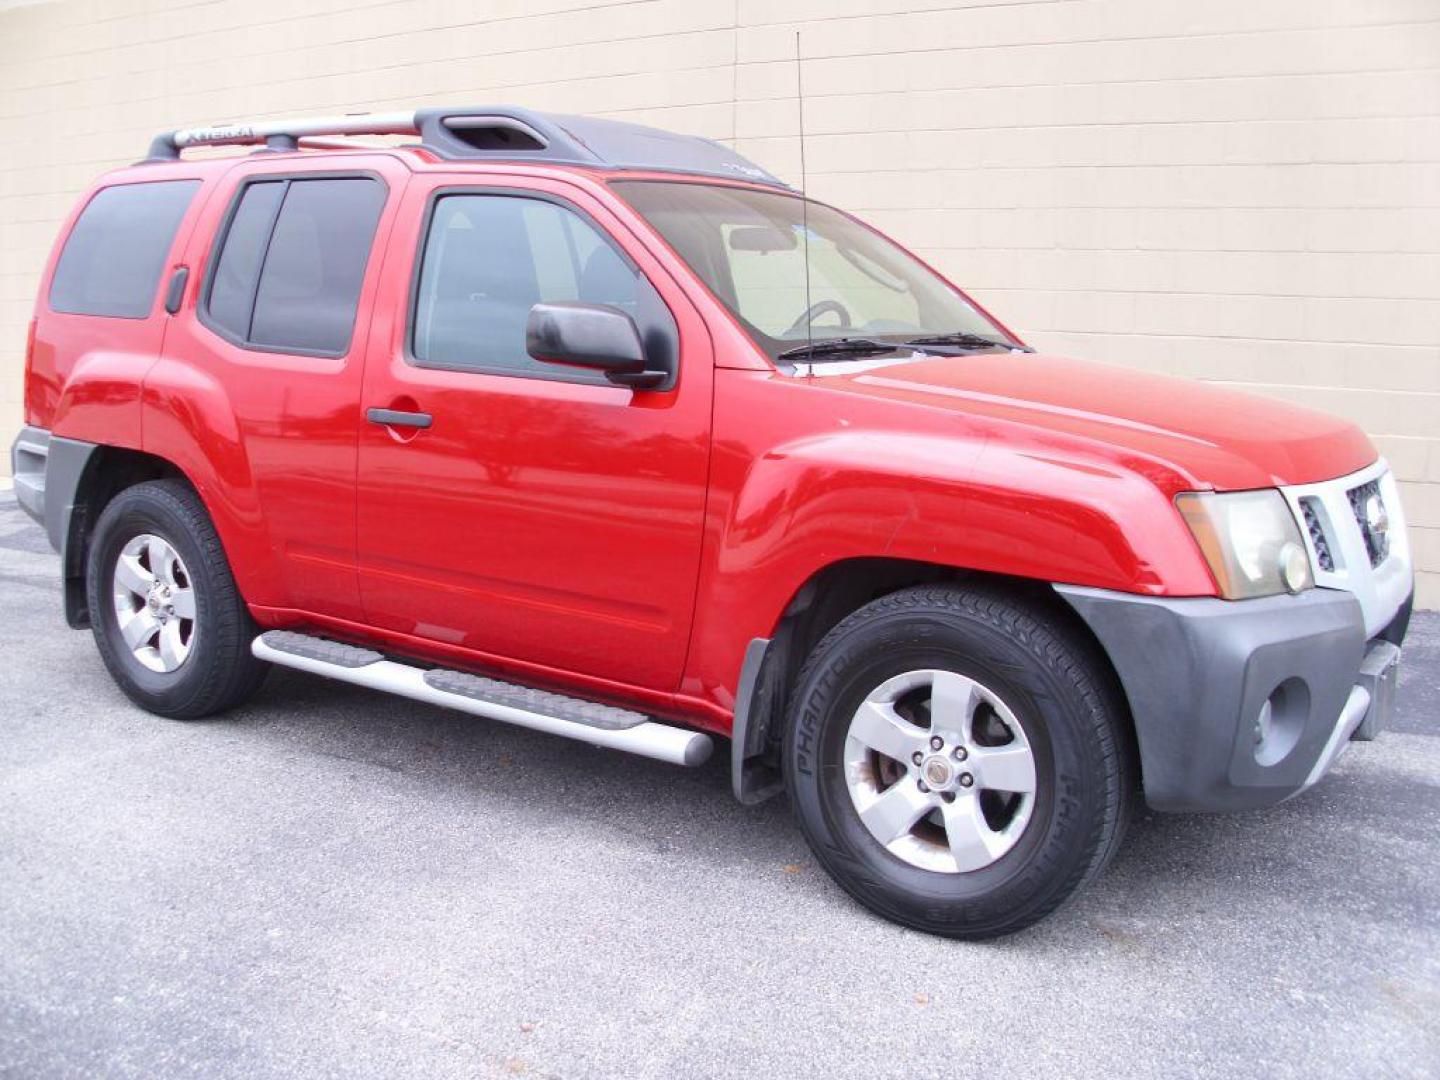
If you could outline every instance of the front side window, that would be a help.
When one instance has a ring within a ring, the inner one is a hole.
[[[809,339],[856,337],[900,342],[919,337],[970,332],[1009,344],[1011,339],[949,284],[884,237],[831,207],[795,196],[743,188],[669,181],[623,181],[612,185],[678,253],[772,358]]]
[[[200,184],[197,179],[118,185],[102,189],[93,196],[76,221],[60,255],[51,284],[49,302],[53,311],[74,314],[139,319],[149,316],[166,259],[183,216]]]
[[[544,200],[519,196],[460,193],[440,196],[434,205],[421,262],[410,349],[415,362],[423,366],[605,383],[603,373],[555,367],[532,359],[526,349],[526,326],[531,308],[537,303],[570,301],[614,306],[645,326],[653,288],[587,219],[566,207]]]
[[[361,287],[387,189],[377,180],[362,177],[269,180],[250,183],[243,190],[231,218],[208,287],[206,310],[208,324],[239,344],[272,350],[338,355],[349,349]]]

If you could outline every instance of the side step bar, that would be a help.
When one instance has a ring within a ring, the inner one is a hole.
[[[385,659],[380,652],[289,631],[269,631],[255,638],[251,650],[257,658],[291,668],[516,725],[675,764],[695,766],[707,761],[714,747],[709,735],[655,722],[640,713],[451,670],[428,670]]]

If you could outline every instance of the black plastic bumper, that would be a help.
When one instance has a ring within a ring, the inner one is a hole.
[[[89,626],[86,608],[83,561],[87,523],[78,502],[82,481],[99,447],[95,444],[53,435],[46,430],[28,426],[22,429],[12,445],[12,471],[16,499],[22,508],[44,527],[51,544],[61,556],[65,617],[72,629]]]
[[[1129,701],[1136,728],[1146,800],[1154,809],[1172,811],[1233,810],[1271,805],[1299,792],[1319,777],[1367,711],[1373,694],[1365,690],[1361,668],[1369,651],[1360,604],[1350,593],[1315,588],[1302,594],[1234,602],[1205,598],[1165,599],[1057,585],[1057,591],[1085,620],[1109,655]],[[1394,651],[1398,641],[1378,645]]]
[[[82,477],[94,453],[98,448],[96,444],[55,436],[45,429],[25,426],[12,443],[12,473],[16,498],[23,509],[45,528],[52,546],[63,555],[69,538],[71,522]]]

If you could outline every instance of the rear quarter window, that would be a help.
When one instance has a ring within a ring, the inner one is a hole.
[[[59,313],[138,319],[149,316],[177,228],[201,182],[197,180],[174,180],[110,186],[97,191],[82,211],[65,242],[50,286],[49,305]]]

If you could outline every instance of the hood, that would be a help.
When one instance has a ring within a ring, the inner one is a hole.
[[[1147,373],[1123,367],[1045,354],[985,353],[889,363],[815,381],[869,396],[896,399],[1074,436],[1121,450],[1176,470],[1190,487],[1238,490],[1321,481],[1354,472],[1376,461],[1377,453],[1367,437],[1350,422],[1317,411],[1199,381]]]

